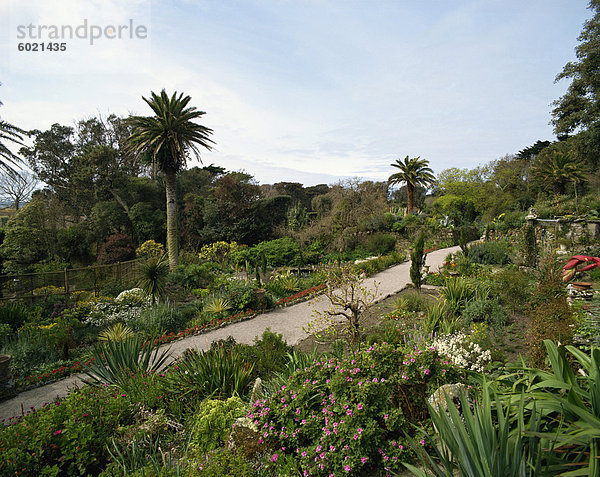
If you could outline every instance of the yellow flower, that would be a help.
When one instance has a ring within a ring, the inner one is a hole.
[[[56,325],[57,325],[57,322],[55,322],[48,325],[41,325],[40,324],[39,329],[50,329]]]

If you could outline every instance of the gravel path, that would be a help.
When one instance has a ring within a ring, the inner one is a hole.
[[[282,334],[287,343],[294,345],[306,338],[309,335],[302,330],[312,319],[313,310],[324,310],[327,306],[327,299],[322,295],[311,300],[287,307],[278,309],[259,315],[252,319],[234,324],[203,334],[189,337],[169,344],[173,359],[181,355],[185,349],[194,348],[205,350],[209,348],[211,342],[233,336],[238,343],[252,344],[255,338],[260,336],[268,327],[274,332]],[[0,403],[0,418],[6,419],[31,410],[53,400],[58,396],[63,397],[73,388],[82,384],[81,379],[84,375],[75,375],[59,381],[24,392],[9,400]],[[404,262],[381,272],[366,280],[366,284],[371,287],[378,282],[379,299],[383,299],[400,291],[410,282],[409,274],[410,262]],[[427,264],[432,272],[437,270],[448,253],[457,251],[458,246],[434,251],[427,255]]]

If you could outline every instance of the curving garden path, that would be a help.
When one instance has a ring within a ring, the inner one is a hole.
[[[302,329],[313,319],[312,314],[314,310],[324,310],[328,303],[326,297],[320,296],[308,301],[267,312],[249,320],[233,324],[203,334],[188,337],[164,346],[170,347],[172,359],[182,355],[185,349],[194,348],[205,350],[209,348],[211,342],[231,336],[239,343],[252,344],[268,327],[274,332],[283,335],[284,340],[291,345],[297,344],[309,335]],[[24,392],[13,398],[0,403],[0,418],[5,420],[31,410],[53,400],[58,396],[63,397],[67,395],[70,389],[81,385],[84,375],[79,374]],[[404,262],[378,273],[365,281],[370,288],[378,284],[379,301],[402,290],[410,281],[409,274],[410,262]],[[435,271],[440,267],[448,253],[457,251],[459,247],[451,247],[430,252],[427,256],[426,264],[430,266],[430,271]]]

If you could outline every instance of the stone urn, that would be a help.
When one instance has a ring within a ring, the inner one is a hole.
[[[9,381],[10,376],[10,372],[9,368],[11,359],[11,355],[5,354],[0,354],[0,384],[3,384]]]

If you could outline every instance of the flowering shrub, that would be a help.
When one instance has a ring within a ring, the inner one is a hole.
[[[433,349],[402,349],[383,343],[355,353],[340,360],[332,359],[321,361],[292,375],[286,384],[269,399],[256,401],[247,416],[260,429],[261,440],[270,445],[275,455],[294,456],[304,475],[373,475],[382,470],[391,472],[403,469],[401,462],[412,455],[405,440],[405,432],[412,432],[411,423],[417,423],[427,417],[426,399],[430,389],[458,378],[457,369],[441,360]]]
[[[465,369],[480,372],[484,370],[485,364],[491,360],[491,354],[489,350],[483,350],[479,344],[473,342],[470,337],[461,332],[451,335],[438,338],[432,343],[439,353],[448,357],[455,365]]]
[[[115,299],[114,301],[118,303],[122,303],[142,306],[144,304],[149,304],[151,300],[147,295],[142,288],[133,288],[131,289],[122,291]]]
[[[0,425],[0,475],[98,475],[109,460],[107,445],[119,427],[130,423],[133,419],[134,411],[130,397],[109,387],[92,388],[86,387],[74,392],[63,400],[46,404],[43,408],[17,420],[7,427]]]

